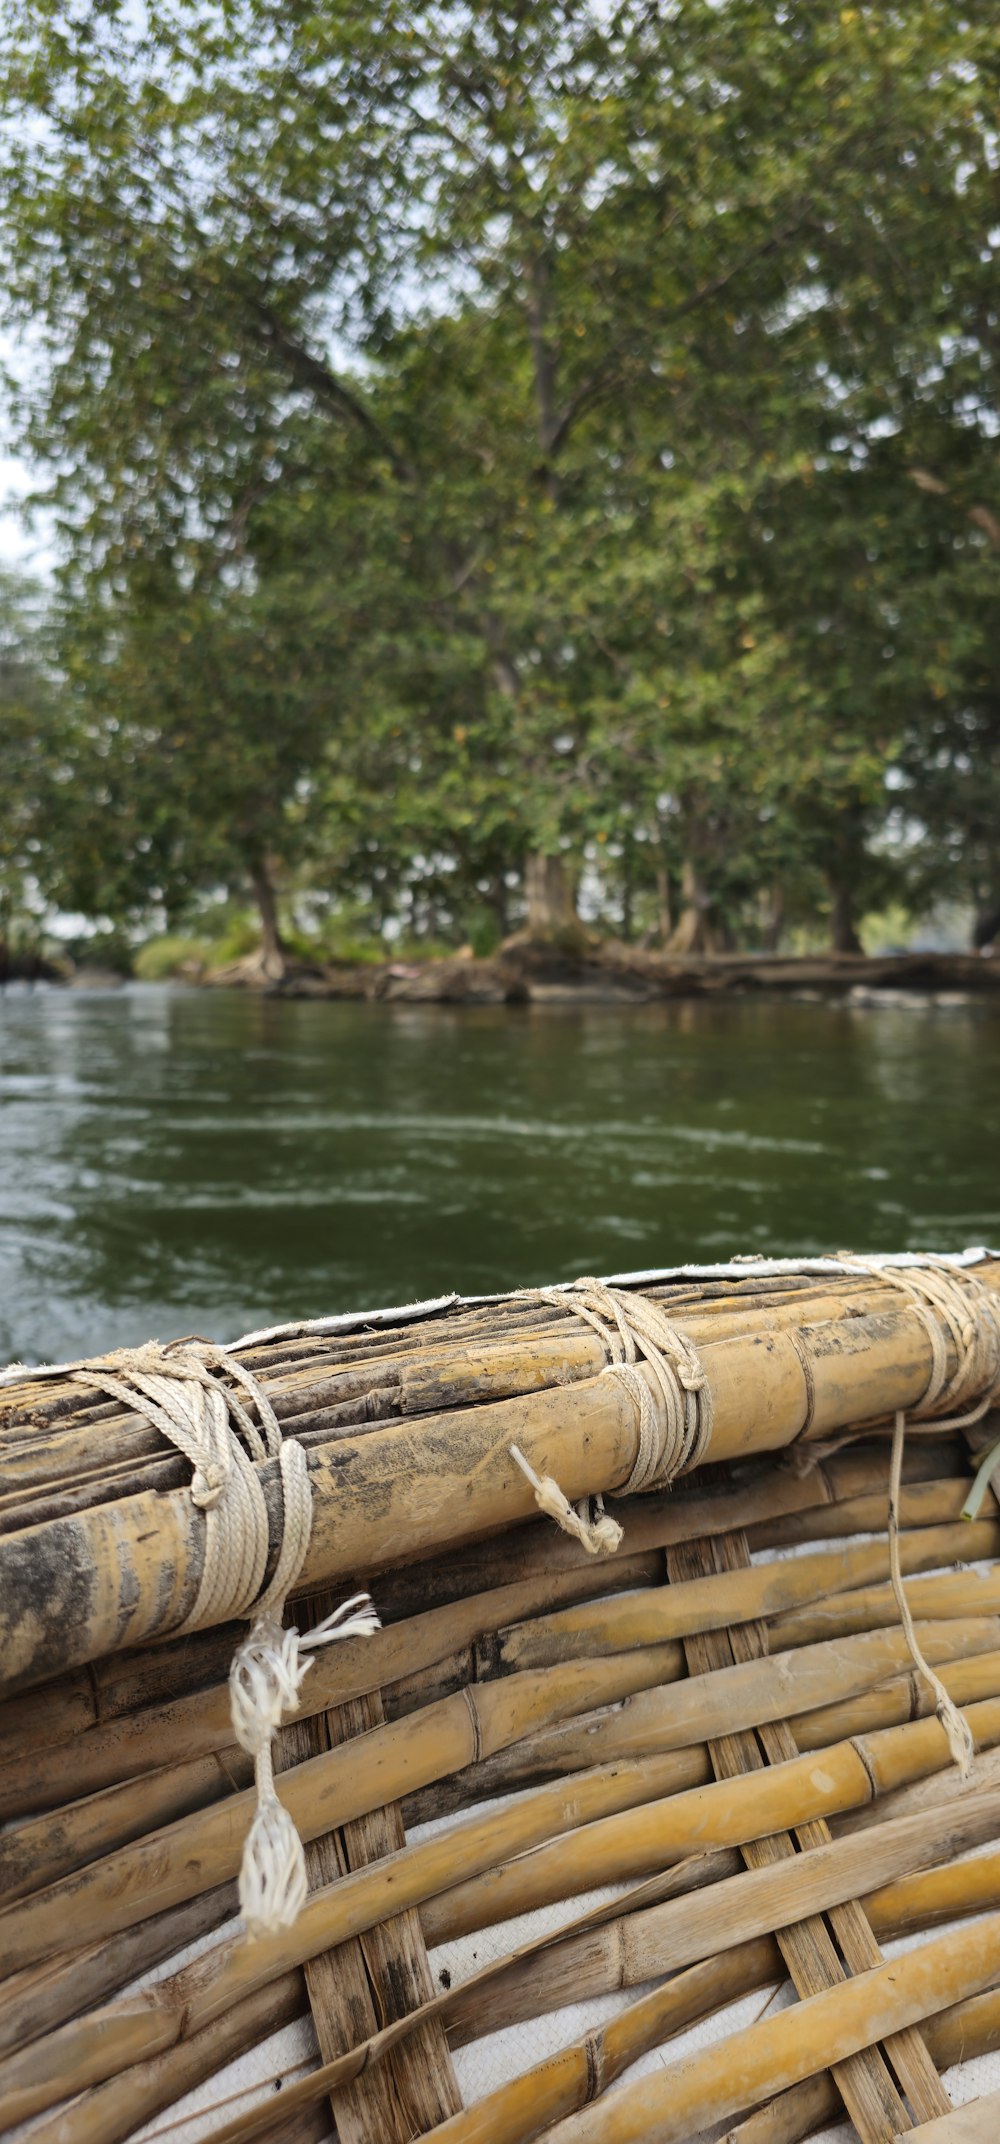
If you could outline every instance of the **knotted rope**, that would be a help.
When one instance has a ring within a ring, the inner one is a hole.
[[[161,1347],[155,1342],[74,1368],[75,1380],[112,1396],[151,1423],[192,1464],[191,1498],[205,1518],[204,1556],[196,1598],[181,1633],[245,1616],[253,1625],[234,1655],[229,1678],[231,1716],[237,1741],[255,1761],[256,1811],[243,1851],[239,1888],[240,1907],[251,1933],[264,1933],[292,1925],[305,1901],[307,1881],[302,1841],[274,1786],[273,1741],[285,1715],[298,1709],[300,1688],[315,1648],[349,1636],[372,1634],[380,1622],[366,1593],[351,1598],[307,1634],[281,1627],[287,1596],[302,1571],[311,1535],[312,1501],[305,1449],[295,1438],[285,1438],[262,1385],[233,1356],[204,1341],[184,1341]],[[268,1510],[257,1466],[271,1458],[279,1463],[284,1513],[278,1557],[269,1585],[262,1589],[270,1545]],[[257,1409],[255,1423],[234,1384],[222,1383],[212,1370],[224,1370]]]
[[[525,1292],[517,1298],[553,1303],[583,1318],[597,1334],[608,1358],[603,1374],[617,1379],[631,1396],[637,1411],[638,1445],[630,1477],[615,1494],[627,1495],[665,1485],[702,1462],[711,1442],[713,1414],[711,1390],[694,1346],[671,1322],[662,1306],[649,1298],[589,1277],[561,1286]],[[614,1553],[622,1538],[622,1527],[605,1512],[600,1498],[597,1516],[591,1519],[586,1501],[575,1510],[552,1476],[538,1477],[516,1445],[510,1452],[532,1485],[539,1508],[592,1553]]]
[[[922,1320],[931,1345],[931,1372],[924,1394],[914,1408],[895,1411],[890,1471],[888,1530],[890,1577],[907,1647],[915,1667],[933,1691],[936,1715],[946,1734],[951,1754],[963,1777],[967,1777],[976,1748],[968,1724],[920,1648],[903,1584],[899,1550],[899,1512],[902,1462],[907,1421],[933,1420],[935,1428],[965,1429],[982,1417],[1000,1392],[1000,1318],[996,1299],[970,1272],[932,1257],[920,1269],[873,1265],[842,1256],[845,1268],[879,1278],[902,1291]],[[963,1510],[964,1516],[975,1517],[1000,1450],[999,1444],[984,1459]],[[948,1377],[948,1345],[942,1325],[950,1336],[956,1365]],[[965,1411],[949,1415],[948,1408],[962,1408],[978,1393],[977,1403]]]

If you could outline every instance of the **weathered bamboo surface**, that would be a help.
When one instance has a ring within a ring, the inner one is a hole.
[[[500,1530],[533,1514],[532,1491],[510,1453],[516,1443],[538,1473],[553,1475],[571,1500],[620,1488],[632,1473],[640,1445],[636,1402],[618,1379],[606,1377],[602,1343],[576,1312],[537,1298],[514,1298],[375,1334],[277,1341],[246,1349],[240,1358],[261,1378],[287,1432],[307,1446],[313,1497],[312,1536],[298,1591],[352,1579],[367,1584],[381,1572]],[[7,1691],[178,1629],[194,1604],[205,1554],[205,1516],[187,1493],[185,1466],[145,1422],[69,1379],[28,1378],[0,1388],[8,1531],[0,1539],[0,1662]],[[921,1402],[935,1359],[926,1319],[884,1277],[847,1273],[812,1279],[647,1286],[698,1350],[713,1400],[712,1462],[830,1437]],[[259,1468],[277,1550],[281,1501],[275,1460]],[[979,1285],[1000,1295],[1000,1260],[986,1260],[974,1269]],[[942,1319],[939,1339],[955,1366],[952,1333]]]
[[[125,2144],[147,2123],[168,2137],[196,2089],[209,2095],[200,2133],[224,2144],[323,2144],[335,2124],[342,2144],[523,2144],[685,2138],[729,2121],[733,2144],[778,2144],[848,2117],[862,2144],[952,2131],[946,2065],[1000,2044],[1000,1510],[990,1491],[975,1524],[961,1517],[974,1468],[961,1433],[931,1424],[907,1440],[899,1556],[920,1646],[969,1722],[979,1755],[963,1781],[905,1638],[888,1572],[886,1415],[920,1400],[931,1367],[928,1329],[890,1282],[863,1274],[804,1273],[649,1285],[697,1347],[711,1381],[716,1426],[708,1462],[673,1488],[620,1499],[621,1550],[597,1559],[537,1515],[509,1442],[575,1497],[622,1485],[636,1456],[636,1408],[582,1318],[543,1299],[456,1305],[414,1322],[261,1337],[242,1354],[309,1455],[315,1528],[294,1619],[305,1629],[357,1584],[371,1586],[384,1627],[317,1653],[275,1754],[279,1793],[306,1841],[311,1894],[292,1927],[250,1940],[238,1916],[234,1882],[252,1809],[251,1762],[234,1742],[225,1678],[239,1625],[177,1635],[199,1575],[199,1524],[182,1463],[145,1421],[60,1374],[0,1387],[0,1590],[9,1679],[0,1710],[0,2135],[28,2122],[32,2144]],[[220,2073],[288,2026],[302,2057],[248,2097]],[[792,2007],[734,2030],[725,2006],[791,1978]],[[515,2049],[549,2015],[566,2028],[542,2061]],[[685,2029],[716,2017],[722,2038],[703,2053],[685,2048]],[[492,2068],[499,2033],[513,2046],[502,2083]],[[280,1503],[267,1464],[260,1468],[276,1530]],[[975,1269],[1000,1296],[1000,1260]],[[916,1947],[889,1959],[882,1946],[900,1936]],[[656,2073],[629,2076],[656,2049]]]

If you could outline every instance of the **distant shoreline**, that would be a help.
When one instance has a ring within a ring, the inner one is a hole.
[[[531,1007],[593,1005],[622,1009],[671,1001],[769,997],[801,1002],[844,1002],[856,1004],[1000,1002],[1000,956],[926,952],[874,956],[839,954],[792,956],[741,953],[704,956],[680,956],[608,942],[570,951],[541,943],[515,942],[488,959],[465,953],[422,961],[319,963],[290,960],[283,976],[270,975],[256,955],[211,972],[182,970],[162,981],[199,989],[235,990],[273,997],[412,1004]],[[44,983],[74,990],[113,989],[130,979],[114,971],[83,965],[69,975],[41,962],[30,972],[0,974],[0,991],[7,982]]]
[[[283,978],[268,977],[253,960],[198,978],[201,987],[246,989],[294,998],[361,999],[381,1002],[532,1006],[592,1004],[623,1008],[666,1001],[771,995],[802,1000],[897,1001],[903,995],[942,1002],[986,998],[1000,1003],[1000,959],[966,954],[919,953],[870,957],[862,955],[782,956],[741,954],[687,957],[610,942],[568,952],[554,946],[525,942],[508,946],[495,956],[477,959],[467,954],[426,961],[312,965],[291,962]]]

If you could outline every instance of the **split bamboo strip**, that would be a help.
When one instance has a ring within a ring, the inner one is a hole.
[[[587,2102],[597,2073],[608,2083],[651,2045],[756,1986],[782,1977],[782,1959],[772,1936],[756,1936],[731,1943],[725,1904],[719,1892],[716,1920],[728,1937],[726,1949],[671,1977],[651,1995],[632,2005],[600,2033],[554,2057],[475,2104],[463,2117],[478,2144],[524,2144],[551,2121]],[[656,1930],[652,1915],[645,1930],[628,1918],[611,1923],[597,1952],[586,1935],[570,1932],[551,1946],[550,1961],[563,1964],[555,1983],[533,1984],[529,1969],[539,1961],[537,1943],[479,1974],[463,1987],[434,1999],[425,2012],[447,2022],[452,2045],[568,2001],[640,1983],[674,1965],[674,1930],[668,1925]],[[115,2144],[127,2134],[134,2098],[127,2073],[94,2091],[63,2128],[47,2125],[37,2134],[40,2144]],[[301,2106],[352,2076],[372,2076],[372,2065],[400,2044],[400,2033],[416,2024],[413,2019],[383,2032],[291,2090],[290,2103]],[[918,1912],[922,1877],[902,1879],[892,1895],[907,1902],[910,1919]],[[1000,1894],[1000,1857],[990,1857],[992,1883],[983,1888],[981,1906]],[[226,2135],[259,2136],[260,2116],[249,2116]],[[894,1931],[877,1899],[871,1901],[882,1932]],[[926,1819],[929,1850],[948,1849]],[[941,1885],[953,1873],[950,1867],[935,1872]],[[915,1831],[910,1843],[916,1858],[922,1850]],[[160,2057],[161,2076],[172,2057]],[[994,2029],[1000,2034],[1000,2000]]]
[[[313,1495],[313,1531],[299,1589],[305,1591],[363,1572],[366,1582],[404,1556],[409,1561],[531,1516],[533,1492],[509,1454],[516,1443],[538,1473],[554,1475],[570,1499],[623,1486],[639,1453],[635,1403],[619,1379],[598,1375],[578,1382],[346,1435],[312,1446],[308,1456]],[[8,1690],[176,1629],[190,1613],[200,1582],[206,1522],[185,1488],[160,1493],[149,1489],[6,1536],[0,1544],[0,1653]],[[744,1336],[705,1339],[700,1351],[713,1402],[712,1460],[782,1448],[806,1431],[817,1438],[918,1404],[932,1375],[932,1343],[923,1317],[906,1301],[873,1311],[874,1283],[856,1274],[836,1300],[857,1314],[786,1326],[771,1321]],[[276,1543],[281,1514],[276,1461],[258,1469]],[[981,1285],[1000,1291],[1000,1262],[983,1261],[975,1274]],[[941,1320],[941,1342],[951,1345]]]
[[[910,2132],[914,2144],[994,2144],[1000,2119],[1000,2093],[995,2092],[957,2108],[952,2108],[949,2113]]]
[[[846,1973],[880,1962],[880,1955],[872,1937],[866,1946],[862,1916],[862,1935],[849,1917],[856,1909],[853,1902],[841,1904],[842,1927],[834,1913],[813,1915],[775,1926],[776,1939],[798,1997],[812,1996],[843,1981]],[[905,2108],[881,2050],[875,2047],[860,2049],[834,2068],[835,2083],[863,2144],[890,2144],[906,2120]],[[710,1759],[716,1779],[734,1778],[761,1770],[768,1761],[776,1762],[798,1756],[797,1745],[779,1722],[772,1731],[780,1739],[776,1747],[762,1733],[732,1728],[708,1743]],[[732,1629],[696,1634],[684,1641],[690,1674],[726,1670],[734,1661],[767,1653],[765,1626],[757,1621]],[[667,1565],[671,1583],[747,1568],[750,1558],[744,1534],[739,1532],[685,1545],[668,1552]],[[822,1852],[832,1836],[821,1820],[791,1832],[778,1832],[743,1843],[742,1856],[750,1871],[796,1862],[796,1845]],[[839,1938],[843,1964],[833,1938]]]
[[[827,1749],[820,1760],[805,1756],[761,1774],[683,1792],[592,1822],[610,1790],[620,1810],[625,1770],[610,1781],[599,1774],[575,1781],[573,1788],[545,1788],[347,1877],[309,1898],[293,1928],[249,1942],[238,1930],[210,1953],[137,1997],[122,1999],[62,2028],[0,2068],[0,2120],[21,2119],[194,2033],[273,1978],[407,1906],[422,1905],[425,1937],[431,1943],[600,1883],[624,1880],[713,1845],[729,1845],[868,1802],[898,1785],[941,1769],[947,1762],[947,1739],[935,1719]],[[970,1707],[967,1723],[980,1743],[1000,1741],[1000,1701]],[[511,1852],[525,1857],[488,1878],[482,1873]],[[577,1827],[547,1847],[540,1845],[559,1825]],[[641,1769],[647,1793],[657,1770],[655,1764]]]
[[[498,1632],[499,1661],[505,1669],[535,1668],[611,1650],[617,1652],[744,1621],[770,1617],[834,1593],[844,1592],[883,1579],[888,1573],[888,1546],[881,1541],[810,1552],[793,1559],[687,1581],[684,1587],[658,1587],[564,1609]],[[1000,1549],[1000,1527],[992,1522],[924,1528],[900,1542],[902,1568],[909,1575],[954,1563],[995,1557]]]
[[[412,1909],[373,1927],[363,1943],[355,1939],[305,1962],[304,1977],[321,2060],[329,2061],[387,2022],[424,2008],[435,1993],[418,1916]],[[442,2025],[432,2016],[417,2025],[371,2076],[330,2093],[338,2144],[408,2144],[463,2105]],[[399,1805],[392,1804],[323,1835],[306,1848],[306,1872],[312,1887],[332,1882],[348,1870],[365,1866],[406,1845]],[[384,1717],[376,1696],[367,1696],[308,1720],[292,1722],[283,1739],[282,1757],[286,1765],[378,1728]],[[317,1622],[331,1612],[335,1603],[320,1599],[309,1611]]]
[[[910,2108],[924,2120],[949,2105],[921,2032],[910,2026],[892,2037],[883,2050],[899,2081]],[[850,1898],[831,1909],[827,1919],[849,1972],[859,1972],[881,1963],[883,1958],[870,1922],[858,1900]],[[756,1737],[768,1761],[773,1764],[799,1755],[800,1747],[790,1720],[760,1723]],[[755,1623],[733,1627],[725,1636],[736,1661],[747,1661],[767,1653],[771,1640],[767,1626]],[[750,1561],[745,1534],[735,1533],[712,1544],[717,1562],[732,1569]],[[795,1837],[800,1848],[810,1848],[830,1841],[830,1829],[823,1820],[798,1828]],[[926,1677],[910,1676],[911,1690],[915,1688],[919,1697],[935,1695]],[[764,1841],[754,1851],[766,1855],[768,1842]],[[913,1714],[924,1708],[914,1703]]]
[[[488,1874],[453,1879],[446,1893],[429,1895],[421,1916],[429,1944],[450,1940],[531,1909],[577,1895],[597,1882],[630,1882],[671,1859],[715,1845],[730,1845],[818,1818],[864,1809],[901,1786],[947,1770],[947,1742],[935,1718],[851,1739],[745,1779],[692,1786],[658,1802],[650,1800],[588,1821],[578,1813],[575,1830],[561,1832],[502,1864],[498,1840],[497,1866]],[[979,1747],[993,1746],[1000,1738],[1000,1700],[989,1699],[968,1707],[965,1713]],[[693,1752],[674,1758],[645,1760],[651,1777],[657,1765],[688,1762]],[[553,1789],[540,1788],[523,1797],[520,1806],[526,1810]],[[475,1819],[466,1819],[450,1836],[470,1835]],[[699,1753],[700,1779],[706,1778],[704,1753]],[[739,1811],[748,1813],[745,1831],[739,1826]],[[751,1809],[758,1811],[760,1821],[748,1821]]]
[[[204,1930],[216,1927],[236,1911],[234,1889],[230,1884],[172,1912],[141,1922],[131,1934],[116,1936],[40,1968],[29,1969],[4,1983],[4,2003],[0,2021],[0,2054],[58,2026],[124,1984],[141,1969],[141,1957],[132,1970],[132,1944],[150,1942],[150,1963],[178,1947],[160,1932],[187,1913],[198,1911]],[[863,1698],[798,1718],[793,1724],[802,1747],[822,1747],[832,1740],[911,1718],[908,1682],[889,1686],[898,1694],[891,1718],[869,1719],[870,1701]],[[687,1861],[638,1886],[620,1905],[622,1912],[671,1897],[700,1883],[716,1881],[735,1872],[739,1859],[731,1850],[724,1849]],[[954,1900],[956,1914],[1000,1901],[1000,1854],[994,1864],[977,1862],[983,1893],[964,1885],[961,1867],[947,1873],[956,1888],[943,1891],[939,1912],[931,1900],[926,1907],[927,1925],[936,1910],[938,1918],[949,1918],[949,1902]],[[943,1673],[950,1693],[959,1704],[1000,1692],[1000,1654],[944,1667]],[[499,2022],[514,2022],[545,2006],[537,1980],[528,1996],[526,2008]],[[460,2036],[475,2037],[478,2027],[474,2017],[465,2028],[458,1989],[455,2028]],[[563,2002],[579,1987],[580,1962],[574,1960]],[[830,1729],[806,1741],[814,1721],[829,1716]],[[603,1752],[584,1748],[584,1761],[595,1761]],[[707,1758],[702,1758],[698,1777],[709,1777]],[[412,1811],[415,1822],[436,1811]],[[610,1908],[596,1919],[608,1919]],[[604,1982],[591,1992],[604,1992]],[[984,1785],[992,1775],[982,1773]]]
[[[867,1496],[851,1501],[860,1486],[876,1481],[877,1530],[884,1528],[888,1486],[888,1454],[864,1449],[840,1453],[805,1477],[757,1462],[754,1477],[728,1493],[653,1495],[623,1500],[618,1507],[630,1550],[596,1566],[567,1537],[532,1522],[448,1557],[385,1576],[377,1591],[383,1623],[414,1618],[410,1634],[384,1632],[316,1662],[304,1687],[303,1711],[382,1688],[459,1645],[485,1636],[500,1625],[569,1601],[649,1582],[660,1575],[657,1552],[672,1541],[727,1529],[755,1511],[779,1514],[762,1524],[760,1546],[783,1512],[807,1505],[819,1523],[825,1512],[817,1497],[837,1506],[838,1533],[872,1528]],[[109,1735],[118,1728],[120,1755],[139,1740],[138,1711],[158,1708],[164,1732],[159,1746],[140,1766],[213,1753],[227,1738],[229,1716],[226,1677],[240,1626],[223,1626],[136,1655],[114,1656],[61,1681],[7,1700],[0,1712],[0,1774],[0,1815],[43,1804],[17,1800],[19,1774],[27,1751],[39,1748],[34,1791],[42,1793],[56,1744],[71,1742],[73,1766],[93,1748],[87,1729]],[[901,1525],[917,1527],[953,1520],[970,1481],[964,1464],[957,1480],[911,1484],[901,1499]],[[916,1476],[931,1452],[919,1439],[904,1454],[904,1475]],[[90,1780],[93,1787],[128,1775],[124,1768]],[[450,1622],[442,1612],[447,1605],[458,1610]],[[995,1515],[990,1497],[983,1515]],[[506,1591],[506,1602],[490,1597]]]
[[[675,2062],[561,2123],[551,2133],[551,2144],[687,2144],[697,2130],[751,2106],[854,2051],[989,1987],[1000,1973],[1000,1914],[958,1931],[936,1937],[919,1948],[738,2033],[709,2049]],[[442,2144],[448,2135],[447,2125],[437,2132]]]
[[[909,1657],[904,1633],[890,1628],[769,1658],[677,1683],[680,1662],[673,1646],[527,1672],[490,1684],[472,1686],[397,1723],[374,1728],[361,1741],[326,1751],[282,1774],[282,1799],[303,1839],[310,1839],[516,1741],[539,1725],[641,1691],[631,1713],[633,1731],[665,1752],[702,1744],[713,1732],[783,1716],[791,1708],[853,1696],[906,1667]],[[50,1871],[122,1822],[122,1789],[78,1805],[84,1840],[75,1841],[71,1812],[27,1822],[0,1841],[5,1878],[13,1903],[0,1913],[0,1958],[24,1966],[58,1945],[67,1918],[84,1941],[131,1925],[150,1912],[162,1911],[235,1875],[255,1808],[255,1793],[249,1788],[184,1816],[52,1881]],[[920,1639],[929,1658],[939,1662],[997,1650],[1000,1617],[922,1625]],[[146,1782],[130,1790],[141,1805]]]

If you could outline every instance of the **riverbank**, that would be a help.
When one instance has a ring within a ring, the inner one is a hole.
[[[772,994],[799,999],[873,999],[904,994],[941,1000],[994,995],[1000,1002],[1000,958],[946,953],[790,956],[740,954],[681,957],[611,941],[570,949],[518,939],[487,960],[466,954],[419,963],[291,964],[280,979],[268,974],[256,955],[199,978],[206,987],[251,990],[286,997],[478,1005],[641,1004],[666,1000]]]

